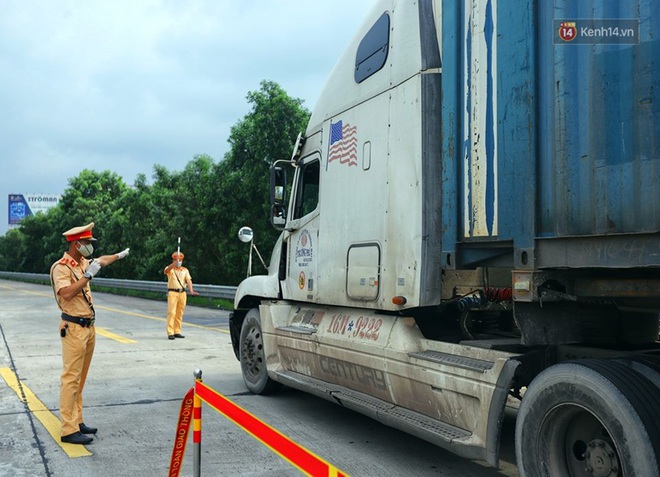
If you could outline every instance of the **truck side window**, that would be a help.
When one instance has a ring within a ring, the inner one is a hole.
[[[308,214],[316,209],[318,203],[319,193],[319,174],[320,170],[319,161],[313,161],[303,165],[299,178],[299,183],[297,189],[296,201],[293,219],[298,219]]]
[[[360,83],[381,69],[384,65],[388,56],[389,44],[390,19],[388,14],[384,13],[374,24],[364,37],[360,43],[357,50],[356,56],[354,78],[357,83]]]

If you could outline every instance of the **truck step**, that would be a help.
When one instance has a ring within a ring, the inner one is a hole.
[[[487,371],[493,368],[494,364],[493,362],[484,360],[429,350],[426,350],[422,352],[416,352],[407,354],[411,357],[444,365],[456,367],[482,373]]]
[[[313,378],[291,371],[276,372],[279,381],[286,385],[338,403],[345,407],[355,410],[389,426],[402,430],[439,445],[445,445],[450,444],[457,440],[468,438],[472,435],[470,431],[451,425],[422,414],[347,388]]]

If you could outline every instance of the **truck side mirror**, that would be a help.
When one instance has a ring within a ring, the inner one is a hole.
[[[286,222],[286,169],[277,165],[271,166],[270,175],[271,205],[271,223],[274,227],[279,228],[283,227]]]
[[[270,175],[271,201],[271,205],[283,205],[286,201],[286,171],[284,167],[277,165],[271,166]]]

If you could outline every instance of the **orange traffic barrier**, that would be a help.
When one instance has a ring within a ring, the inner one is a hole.
[[[348,475],[293,441],[252,414],[229,400],[224,396],[203,384],[200,370],[195,370],[195,385],[185,396],[182,404],[170,467],[170,477],[178,477],[180,471],[186,444],[181,442],[181,438],[187,439],[189,428],[189,417],[193,413],[194,475],[198,477],[200,473],[201,437],[202,433],[201,416],[201,400],[242,428],[263,444],[306,474],[313,477],[348,477]]]

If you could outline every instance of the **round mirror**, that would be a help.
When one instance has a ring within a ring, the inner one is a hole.
[[[247,243],[253,240],[253,232],[251,228],[246,226],[243,226],[238,232],[238,237],[242,242]]]

